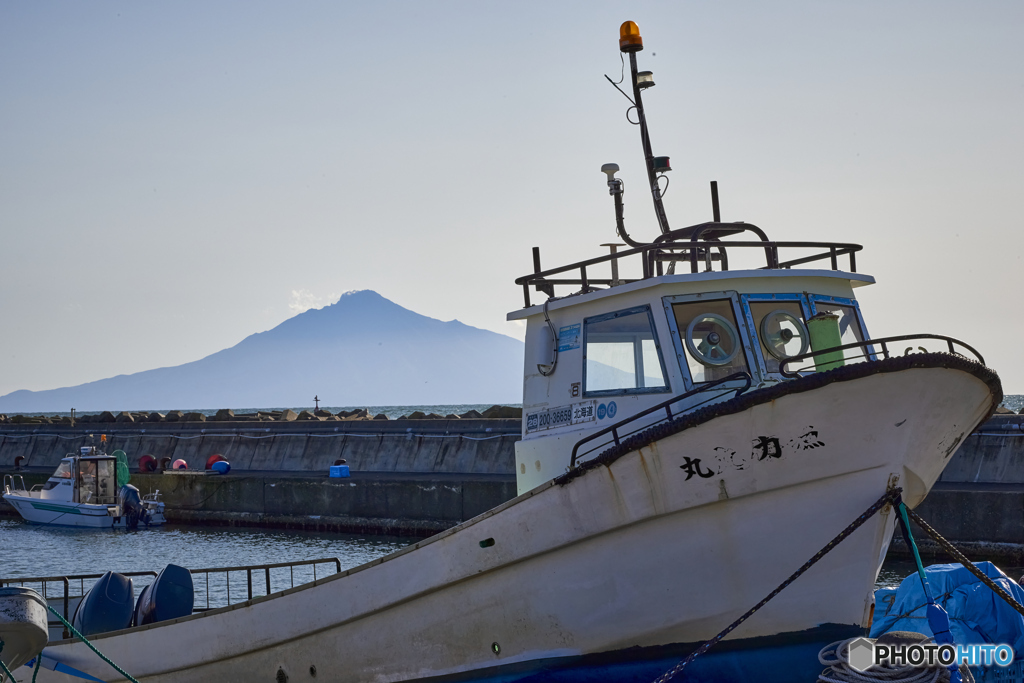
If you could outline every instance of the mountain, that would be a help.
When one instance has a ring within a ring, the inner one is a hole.
[[[0,397],[0,413],[67,411],[73,406],[79,411],[308,406],[316,394],[324,405],[416,405],[521,402],[524,343],[513,338],[453,321],[444,322],[412,312],[369,290],[346,293],[334,304],[300,314],[265,332],[250,335],[235,346],[186,364],[123,375],[71,387],[36,392],[21,390]]]

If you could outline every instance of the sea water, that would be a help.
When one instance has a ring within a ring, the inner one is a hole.
[[[405,537],[360,535],[253,528],[170,525],[132,531],[121,529],[88,529],[31,525],[16,518],[2,518],[0,522],[0,579],[56,577],[107,572],[158,572],[168,564],[177,564],[191,570],[281,563],[337,558],[342,570],[353,568],[393,552],[418,539]],[[220,573],[194,575],[197,608],[226,606],[229,590],[231,604],[248,599],[248,577],[246,572]],[[271,593],[283,590],[336,572],[338,566],[331,562],[271,570]],[[266,576],[263,570],[253,572],[253,596],[266,594]],[[93,579],[72,582],[71,595],[79,595],[93,583]],[[153,578],[133,577],[136,596]],[[48,582],[47,595],[63,594],[62,582]],[[42,592],[41,584],[26,586]]]

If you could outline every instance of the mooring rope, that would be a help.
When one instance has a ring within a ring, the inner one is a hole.
[[[666,683],[678,675],[696,658],[707,651],[792,583],[818,561],[861,526],[877,512],[887,505],[896,503],[900,498],[902,488],[896,487],[888,491],[856,519],[762,600],[714,637],[707,641],[673,668],[660,676],[654,683]]]
[[[13,675],[1,658],[0,659],[0,666],[5,674],[5,678],[0,678],[0,681],[7,680],[14,681]],[[5,643],[3,640],[0,640],[0,652],[1,654]]]
[[[139,683],[136,679],[129,674],[102,653],[83,635],[56,610],[47,604],[47,609],[59,618],[65,627],[68,628],[73,635],[78,638],[105,662],[113,668],[120,674],[133,683]],[[36,669],[38,672],[38,664],[42,656],[41,652],[37,657],[37,664]],[[35,676],[33,676],[33,681],[35,680]]]
[[[938,543],[946,552],[975,576],[1020,614],[1024,617],[1024,607],[1011,595],[980,570],[954,546],[929,525],[913,510],[906,508],[906,513],[915,523]]]

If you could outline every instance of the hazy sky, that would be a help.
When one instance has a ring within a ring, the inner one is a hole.
[[[956,336],[977,347],[1002,377],[1006,393],[1024,393],[1021,190],[1024,180],[1024,2],[1002,2],[252,2],[5,2],[0,6],[0,392],[58,387],[198,359],[352,289],[372,289],[413,311],[518,336],[523,330],[503,318],[523,303],[513,279],[532,270],[530,247],[540,246],[545,267],[598,255],[616,235],[601,164],[616,161],[626,181],[627,226],[636,238],[658,234],[644,186],[638,130],[623,117],[627,103],[602,77],[619,75],[618,26],[627,18],[638,22],[646,44],[639,63],[654,72],[657,86],[645,95],[655,153],[673,158],[666,205],[673,228],[710,219],[707,182],[719,180],[724,219],[754,221],[776,239],[854,241],[865,245],[857,265],[879,282],[858,292],[872,336],[927,332]]]

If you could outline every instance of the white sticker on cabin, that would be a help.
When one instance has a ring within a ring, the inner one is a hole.
[[[559,344],[558,348],[559,352],[569,351],[580,347],[581,323],[559,328]]]
[[[539,431],[553,428],[590,422],[596,420],[596,400],[589,400],[561,407],[534,412],[527,415],[527,432]]]

